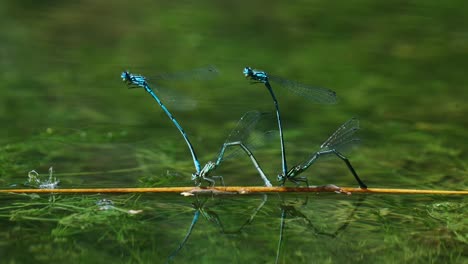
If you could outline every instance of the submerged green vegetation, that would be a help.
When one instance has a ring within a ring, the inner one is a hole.
[[[202,201],[202,214],[186,244],[174,258],[174,262],[186,262],[195,259],[201,262],[233,261],[274,262],[279,236],[281,210],[285,210],[286,214],[282,248],[279,253],[280,262],[307,262],[313,259],[320,262],[337,262],[350,261],[363,263],[367,261],[389,263],[401,261],[418,263],[424,261],[462,263],[466,246],[467,209],[460,198],[443,199],[435,197],[397,197],[375,196],[365,198],[358,195],[344,199],[339,196],[326,194],[308,196],[268,196],[266,202],[263,196],[209,198],[179,198],[175,196],[133,195],[117,195],[113,196],[93,195],[57,196],[18,195],[9,197],[7,206],[0,208],[0,219],[3,227],[0,233],[3,259],[21,262],[51,262],[69,260],[76,262],[101,262],[97,258],[126,263],[147,263],[156,258],[164,262],[183,239],[195,212]],[[112,199],[112,204],[108,206],[99,205],[98,201]],[[15,254],[19,248],[27,250],[28,254]],[[264,206],[255,211],[264,202]],[[251,247],[258,247],[254,252]]]
[[[211,81],[162,82],[155,85],[194,100],[197,108],[186,108],[178,101],[166,103],[190,137],[202,164],[214,159],[226,137],[242,114],[250,110],[273,112],[273,104],[266,89],[260,85],[250,85],[242,74],[242,68],[249,66],[315,86],[329,88],[337,92],[339,104],[328,106],[310,104],[299,97],[275,90],[281,107],[289,165],[296,164],[318,150],[321,143],[341,124],[352,117],[360,118],[362,144],[346,152],[359,175],[370,187],[468,190],[467,103],[468,38],[465,12],[468,8],[464,1],[436,2],[419,1],[381,2],[363,0],[337,4],[325,1],[267,2],[237,1],[231,3],[211,1],[160,3],[152,1],[130,4],[126,1],[63,1],[59,2],[3,1],[0,5],[0,122],[0,189],[24,187],[31,169],[46,177],[51,166],[62,188],[109,187],[192,186],[191,174],[195,171],[186,144],[156,103],[141,89],[128,89],[119,77],[123,70],[149,75],[183,70],[213,64],[220,70],[220,77]],[[278,256],[279,263],[415,263],[462,263],[468,261],[467,198],[438,196],[341,195],[337,194],[227,197],[181,197],[173,195],[2,195],[0,200],[0,258],[2,263],[46,263],[62,261],[73,263],[164,263],[182,241],[197,211],[201,213],[191,235],[171,262],[179,263],[272,263],[276,260],[282,213],[284,217],[283,241]],[[316,163],[305,173],[310,183],[355,186],[356,182],[339,159],[330,158]],[[223,176],[227,185],[263,185],[247,157],[241,155],[223,163],[215,173]],[[281,165],[278,139],[254,150],[261,166],[274,184]],[[273,119],[265,119],[264,128],[277,129]]]

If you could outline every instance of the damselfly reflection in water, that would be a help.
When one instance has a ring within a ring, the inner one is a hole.
[[[353,134],[359,129],[359,122],[356,118],[351,119],[338,128],[321,146],[320,149],[304,162],[288,170],[287,166],[284,142],[280,114],[279,105],[270,83],[272,81],[279,84],[283,87],[287,88],[294,93],[316,103],[328,104],[332,104],[336,103],[336,93],[328,89],[308,86],[297,82],[288,80],[275,76],[271,76],[264,72],[255,70],[249,67],[245,67],[243,72],[246,77],[256,82],[262,83],[266,86],[270,93],[274,102],[276,110],[278,126],[279,126],[282,155],[282,174],[278,174],[278,180],[283,186],[285,181],[289,180],[297,184],[304,181],[308,187],[309,185],[306,177],[296,177],[308,168],[321,156],[329,154],[333,154],[343,160],[355,178],[361,188],[367,188],[366,184],[363,183],[347,158],[337,150],[339,147],[357,140],[352,138]]]
[[[278,102],[271,86],[270,81],[277,83],[283,87],[287,88],[294,93],[313,102],[323,104],[332,104],[336,103],[336,93],[329,89],[313,87],[279,77],[275,76],[269,76],[266,72],[255,70],[247,66],[243,71],[245,77],[257,83],[263,83],[269,91],[274,103],[276,112],[280,138],[280,142],[282,158],[282,174],[286,175],[288,171],[285,146],[283,132],[283,127]]]
[[[301,204],[296,203],[286,202],[286,199],[280,195],[281,202],[280,206],[281,212],[280,229],[277,249],[275,263],[279,263],[282,250],[283,246],[284,236],[284,232],[287,218],[294,219],[301,219],[305,223],[306,229],[311,231],[316,237],[321,236],[330,238],[335,239],[341,233],[345,231],[353,219],[356,212],[362,204],[366,197],[367,196],[360,196],[353,206],[353,209],[345,219],[343,223],[337,228],[332,232],[328,232],[321,229],[315,226],[312,220],[311,220],[302,212],[297,208],[306,206],[308,203],[308,196],[306,196],[304,202],[300,203]],[[318,212],[314,210],[314,214]],[[286,260],[285,263],[289,263]],[[335,221],[337,219],[332,219]]]
[[[196,224],[199,220],[200,214],[209,222],[215,225],[219,229],[222,234],[240,234],[243,229],[247,226],[252,223],[255,218],[257,214],[263,207],[267,201],[268,197],[265,193],[264,195],[263,193],[261,201],[256,208],[255,208],[247,219],[240,227],[234,230],[226,230],[221,219],[218,214],[214,211],[205,206],[206,203],[209,198],[205,197],[202,199],[196,195],[195,200],[192,204],[195,210],[193,218],[188,230],[183,239],[178,246],[169,256],[166,263],[168,263],[172,261],[182,249],[184,247],[192,233]]]
[[[243,144],[242,140],[249,134],[244,131],[250,132],[260,116],[260,113],[255,111],[246,113],[240,120],[237,126],[229,136],[227,140],[223,145],[220,152],[217,157],[216,162],[210,161],[202,168],[194,149],[188,137],[188,136],[179,123],[149,85],[146,78],[144,76],[132,74],[125,70],[121,75],[122,80],[128,84],[130,88],[135,88],[142,87],[151,95],[175,125],[183,137],[188,147],[191,154],[196,171],[192,176],[192,180],[199,186],[203,180],[214,186],[215,182],[214,178],[208,175],[219,166],[223,159],[225,148],[233,146],[238,146],[243,149],[245,153],[249,156],[260,175],[266,186],[272,186],[259,165],[249,148]],[[195,76],[204,76],[200,74],[201,70],[197,68]],[[205,72],[217,72],[212,67]],[[181,75],[182,76],[187,76],[187,72]],[[179,76],[176,73],[175,76]]]
[[[226,202],[236,200],[226,196],[217,196],[217,198],[196,196],[192,205],[195,210],[189,226],[182,239],[169,255],[166,263],[171,263],[176,260],[178,255],[194,254],[184,249],[188,244],[190,248],[190,237],[194,234],[209,237],[213,240],[213,229],[208,231],[205,225],[200,226],[200,219],[204,220],[218,230],[220,235],[230,235],[226,238],[222,238],[216,234],[217,239],[227,239],[235,241],[246,239],[250,236],[262,235],[255,232],[265,232],[257,228],[261,227],[268,228],[271,224],[271,217],[281,220],[277,245],[270,249],[271,260],[275,259],[276,263],[283,262],[281,258],[285,244],[285,237],[292,236],[287,230],[300,231],[301,235],[306,235],[310,239],[335,239],[351,225],[355,214],[361,205],[365,196],[360,196],[353,202],[347,202],[348,205],[339,205],[339,209],[333,206],[337,200],[321,199],[317,197],[316,204],[309,202],[308,196],[300,195],[294,199],[292,195],[278,195],[279,201],[277,205],[271,204],[272,199],[268,199],[268,195],[264,194],[259,202],[255,199],[256,208],[247,209],[249,213],[245,212],[246,220],[235,221],[231,219],[233,214],[239,215],[239,209],[254,205],[245,201],[235,210],[231,207],[226,208]],[[229,223],[242,223],[239,227],[228,230]],[[326,223],[320,220],[321,215],[328,215]],[[204,228],[204,233],[194,232],[196,228]],[[280,215],[277,215],[275,208],[279,208]],[[268,224],[264,225],[263,221],[267,220]],[[194,241],[202,239],[194,237]],[[265,250],[265,246],[257,245]],[[310,245],[304,244],[305,249]],[[310,213],[316,216],[309,217]],[[250,225],[255,221],[255,226]],[[330,221],[337,224],[329,224]],[[243,197],[242,199],[253,199]],[[182,259],[188,256],[181,256]]]

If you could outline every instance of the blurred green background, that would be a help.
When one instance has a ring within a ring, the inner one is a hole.
[[[363,145],[351,155],[356,167],[365,174],[372,185],[404,185],[411,177],[412,185],[424,186],[437,185],[447,188],[460,188],[466,173],[467,135],[465,71],[467,67],[468,35],[464,13],[466,5],[463,1],[446,3],[419,1],[405,1],[386,3],[355,1],[337,4],[324,1],[281,3],[238,1],[234,3],[206,1],[172,3],[148,1],[131,4],[125,1],[100,2],[88,1],[49,2],[5,1],[1,8],[1,98],[0,119],[4,127],[0,132],[0,141],[3,147],[2,178],[16,176],[34,168],[57,167],[56,172],[100,171],[125,168],[132,163],[130,153],[125,154],[128,165],[112,158],[98,161],[96,157],[80,161],[87,156],[92,156],[91,150],[80,150],[84,142],[96,148],[101,144],[126,143],[132,148],[140,142],[159,155],[167,155],[182,163],[175,167],[190,170],[190,158],[184,144],[171,122],[143,90],[128,90],[118,77],[124,68],[137,73],[140,68],[152,74],[180,71],[211,64],[219,68],[221,75],[216,81],[179,84],[165,82],[166,87],[196,100],[198,107],[190,111],[172,110],[191,138],[203,163],[212,158],[237,119],[248,110],[274,111],[268,92],[260,85],[250,85],[241,74],[243,67],[249,66],[308,84],[330,88],[337,92],[340,102],[334,106],[314,105],[293,95],[277,91],[283,115],[290,164],[297,163],[319,146],[341,123],[354,116],[361,119]],[[20,141],[29,150],[21,155],[13,149]],[[279,164],[271,165],[273,175],[280,169]]]
[[[181,71],[212,64],[220,70],[220,78],[207,82],[162,83],[164,87],[195,100],[198,107],[187,112],[168,105],[189,135],[202,163],[213,159],[225,138],[243,113],[249,110],[273,111],[273,102],[263,85],[252,85],[242,76],[242,68],[249,66],[314,86],[326,87],[338,92],[339,104],[330,106],[316,105],[296,96],[276,89],[284,121],[285,136],[290,166],[310,155],[341,124],[353,116],[361,119],[360,146],[348,154],[356,170],[370,187],[441,189],[466,189],[468,169],[467,98],[466,71],[468,67],[468,3],[464,1],[402,1],[380,2],[363,0],[334,2],[324,1],[54,1],[1,1],[0,11],[0,181],[2,187],[16,187],[26,180],[27,172],[33,169],[46,176],[48,167],[53,166],[62,187],[167,186],[191,185],[192,162],[182,138],[156,103],[141,89],[129,90],[119,77],[123,70],[152,74]],[[353,179],[339,159],[319,163],[306,173],[311,184],[332,183],[343,186],[357,186]],[[261,185],[260,179],[246,157],[224,164],[219,170],[229,185]],[[259,161],[273,182],[280,169],[279,144],[256,151]]]

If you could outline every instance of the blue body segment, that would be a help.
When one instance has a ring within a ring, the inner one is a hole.
[[[268,79],[268,75],[262,71],[258,71],[254,70],[249,67],[245,67],[243,72],[246,77],[257,82],[264,83],[271,95],[275,105],[276,114],[280,137],[280,141],[282,158],[282,174],[285,176],[288,170],[286,156],[286,151],[285,147],[282,126],[283,128],[280,114],[279,105]]]
[[[199,162],[194,149],[187,135],[180,124],[178,122],[166,107],[155,93],[151,88],[147,82],[145,77],[140,75],[136,75],[132,74],[127,71],[123,71],[121,75],[122,80],[127,83],[131,87],[140,87],[145,89],[154,99],[159,105],[162,109],[172,121],[182,135],[187,145],[192,156],[193,161],[195,168],[198,173],[201,171],[201,166]]]

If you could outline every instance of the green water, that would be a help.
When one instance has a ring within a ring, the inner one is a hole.
[[[165,88],[193,99],[198,106],[188,112],[173,104],[168,106],[187,132],[202,163],[214,159],[222,143],[242,114],[252,109],[273,112],[273,102],[263,85],[250,85],[242,75],[242,67],[249,66],[309,84],[333,89],[339,95],[339,104],[328,106],[312,104],[294,95],[276,89],[283,116],[289,165],[294,165],[312,153],[341,124],[353,116],[361,120],[360,145],[346,153],[362,179],[371,187],[465,190],[468,186],[467,86],[466,81],[468,42],[467,4],[463,1],[401,1],[386,3],[371,1],[352,1],[338,4],[325,1],[301,1],[280,3],[243,1],[228,2],[210,1],[141,2],[115,1],[3,1],[0,5],[0,179],[0,188],[21,187],[33,168],[46,178],[48,167],[53,166],[62,188],[169,186],[191,186],[190,175],[194,172],[192,160],[180,135],[156,103],[141,89],[128,90],[119,77],[122,70],[146,73],[174,72],[212,64],[218,67],[221,75],[216,80],[160,84]],[[200,217],[186,243],[171,261],[178,263],[273,263],[277,257],[281,263],[468,263],[467,201],[465,197],[314,194],[310,195],[215,197],[188,198],[177,195],[9,195],[0,196],[0,263],[105,263],[164,263],[181,243],[197,210]],[[319,162],[305,173],[311,184],[357,185],[341,161],[331,158]],[[222,164],[217,173],[224,176],[227,185],[262,185],[261,181],[247,158],[242,156]],[[273,182],[281,168],[279,144],[268,145],[254,151],[260,163]],[[112,200],[115,207],[102,211],[95,203],[104,198]],[[282,213],[286,215],[280,251],[278,247]]]

